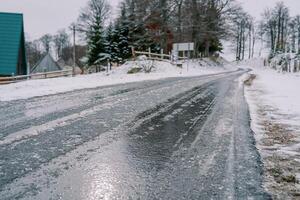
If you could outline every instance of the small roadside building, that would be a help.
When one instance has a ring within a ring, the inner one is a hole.
[[[63,70],[57,62],[55,62],[55,61],[49,53],[47,53],[31,70],[31,72],[32,74],[37,73],[41,73],[50,72],[59,71]]]
[[[27,73],[27,68],[25,48],[25,38],[24,34],[23,15],[16,13],[6,13],[0,12],[0,76],[24,75],[28,74]]]

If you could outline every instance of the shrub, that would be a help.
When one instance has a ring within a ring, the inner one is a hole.
[[[140,72],[141,70],[142,72],[142,68],[139,67],[135,67],[131,69],[126,73],[129,74],[135,74]]]

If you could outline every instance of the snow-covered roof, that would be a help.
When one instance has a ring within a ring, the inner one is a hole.
[[[57,64],[59,63],[55,62],[51,55],[48,53],[35,65],[31,71],[31,73],[38,73],[49,72],[62,70],[62,68]]]

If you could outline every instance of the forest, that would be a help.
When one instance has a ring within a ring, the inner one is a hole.
[[[224,41],[230,41],[231,50],[235,53],[237,61],[253,58],[255,54],[261,56],[263,49],[269,49],[268,63],[272,63],[275,57],[280,65],[288,60],[299,60],[300,48],[300,16],[290,16],[288,7],[282,2],[278,2],[274,8],[266,8],[260,20],[255,19],[243,9],[237,0],[123,0],[119,5],[118,16],[114,16],[108,0],[89,0],[86,7],[82,8],[77,20],[72,24],[80,38],[80,45],[76,45],[76,62],[82,66],[99,65],[108,59],[115,63],[122,63],[132,56],[132,49],[146,51],[150,48],[154,52],[163,52],[167,54],[171,52],[173,43],[194,42],[196,47],[193,56],[195,58],[218,56],[224,50]],[[37,40],[27,42],[27,49],[28,59],[31,64],[35,63],[42,55],[50,51],[54,53],[57,59],[62,59],[68,62],[72,62],[72,51],[73,47],[70,26],[54,35],[47,34]],[[284,69],[288,72],[293,69]]]

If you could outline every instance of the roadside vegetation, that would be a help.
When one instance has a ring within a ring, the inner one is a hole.
[[[248,78],[244,81],[244,84],[247,86],[251,86],[252,85],[254,80],[256,79],[256,75],[254,74],[250,74]]]

